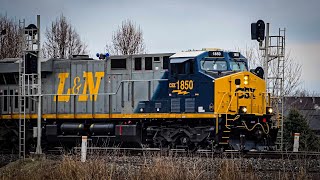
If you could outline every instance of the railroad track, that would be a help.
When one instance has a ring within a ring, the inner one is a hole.
[[[183,149],[175,149],[165,150],[157,148],[126,148],[104,147],[87,147],[87,154],[104,154],[102,153],[111,154],[120,153],[130,155],[134,155],[157,154],[165,155],[184,156],[188,156],[211,157],[215,157],[238,158],[252,158],[275,159],[290,159],[313,158],[320,159],[320,152],[312,152],[302,151],[298,152],[282,151],[253,151],[243,152],[237,151],[227,150],[223,152],[213,152],[209,150],[198,150],[194,152],[190,152]],[[72,151],[76,154],[80,153],[82,147],[75,147]]]
[[[304,159],[311,158],[320,159],[320,152],[315,152],[301,151],[297,152],[283,151],[252,151],[244,152],[229,150],[222,152],[213,152],[209,150],[198,150],[194,152],[190,152],[183,149],[172,149],[168,150],[157,148],[129,148],[107,147],[87,147],[87,155],[117,155],[121,154],[131,156],[141,156],[151,154],[157,154],[163,156],[170,156],[193,157],[197,156],[200,157],[235,158],[250,158],[273,159],[299,159],[303,158]],[[57,148],[46,151],[45,154],[51,155],[74,154],[80,154],[81,150],[81,147],[75,147],[71,150],[66,150],[62,147],[55,147]],[[16,153],[9,151],[0,151],[0,155],[15,155]],[[34,153],[30,153],[31,155]]]

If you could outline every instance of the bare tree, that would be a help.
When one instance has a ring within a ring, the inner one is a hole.
[[[121,26],[118,29],[118,30],[113,33],[112,37],[112,41],[111,45],[106,44],[106,48],[111,54],[122,55],[129,55],[143,53],[145,52],[145,46],[143,37],[143,33],[140,27],[141,26],[136,26],[136,24],[130,20],[127,20],[123,21]]]
[[[0,59],[9,58],[16,58],[21,56],[21,48],[20,43],[21,39],[19,25],[14,20],[10,19],[6,16],[4,16],[0,15]]]
[[[302,64],[301,64],[295,60],[296,59],[291,56],[290,50],[289,52],[285,54],[284,61],[284,87],[283,92],[284,96],[293,95],[299,90],[299,85],[300,87],[301,82]],[[257,46],[257,48],[249,47],[245,47],[247,48],[243,51],[242,51],[249,61],[249,67],[252,68],[259,66],[263,67],[264,58],[262,52],[262,50],[261,52]],[[271,77],[282,77],[282,72],[278,72],[278,65],[277,60],[273,60],[269,63],[269,67],[268,76]],[[271,92],[275,92],[276,90],[271,88]],[[269,83],[274,83],[273,81]],[[275,87],[274,84],[273,87]]]
[[[63,15],[62,15],[54,21],[48,29],[47,27],[45,34],[45,39],[46,37],[42,50],[44,58],[45,57],[54,57],[63,59],[64,58],[68,58],[72,55],[74,55],[85,54],[86,52],[87,45],[83,42],[82,42],[80,37],[79,35],[73,27],[70,22],[68,22],[65,16]]]

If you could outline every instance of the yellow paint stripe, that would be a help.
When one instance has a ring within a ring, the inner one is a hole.
[[[75,118],[74,114],[58,114],[57,117],[59,119],[74,119]]]
[[[56,118],[56,114],[45,114],[41,116],[43,117],[41,118],[51,119],[55,119]]]
[[[37,119],[38,115],[36,114],[32,114],[30,115],[32,119]]]
[[[2,115],[2,118],[5,119],[11,119],[11,115]]]
[[[180,114],[160,113],[149,113],[145,114],[141,113],[137,113],[135,114],[93,114],[95,115],[89,114],[75,114],[77,115],[71,114],[57,114],[59,115],[53,114],[44,114],[43,113],[42,118],[51,119],[84,119],[93,118],[102,119],[100,118],[109,119],[109,118],[116,119],[129,119],[133,118],[136,119],[140,119],[149,118],[147,119],[171,118],[175,119],[176,118],[214,118],[217,116],[216,115],[212,113],[208,113],[202,114],[204,113],[198,114],[194,113],[190,114]],[[18,119],[20,118],[19,114],[15,114],[13,115],[1,115],[0,118],[3,119]],[[24,118],[31,119],[35,119],[37,118],[37,114],[29,114]]]
[[[77,119],[81,118],[79,119],[84,118],[93,118],[92,114],[76,114],[75,117]],[[71,116],[71,118],[72,118],[72,117]]]
[[[110,115],[108,114],[94,114],[93,117],[97,119],[110,118]]]

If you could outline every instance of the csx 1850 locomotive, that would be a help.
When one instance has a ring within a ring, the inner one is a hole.
[[[64,144],[72,144],[81,140],[81,136],[86,136],[97,144],[106,144],[120,143],[122,146],[136,144],[146,147],[179,148],[194,150],[199,148],[213,150],[217,149],[252,150],[269,150],[274,148],[278,128],[274,127],[271,119],[272,109],[269,105],[269,99],[263,78],[263,71],[260,67],[252,71],[248,71],[247,59],[238,52],[229,52],[218,50],[201,50],[176,53],[132,55],[128,56],[112,56],[102,60],[94,60],[89,58],[55,59],[42,60],[42,130],[43,146],[54,146]],[[0,62],[1,134],[0,141],[2,146],[17,143],[17,126],[19,117],[18,94],[18,59],[11,59]],[[26,110],[28,143],[32,142],[32,129],[36,128],[37,109],[35,101],[31,98],[27,98]]]

